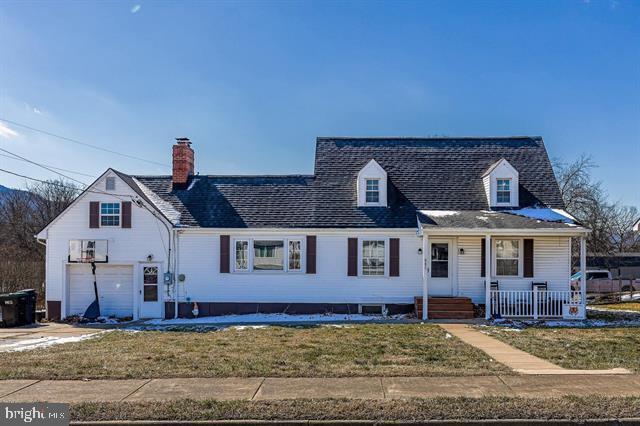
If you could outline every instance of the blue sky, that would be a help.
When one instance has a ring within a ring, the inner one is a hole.
[[[603,181],[613,199],[640,207],[640,2],[622,0],[476,1],[176,2],[125,1],[86,2],[3,1],[0,5],[0,117],[115,150],[169,164],[173,137],[189,136],[195,144],[197,171],[210,174],[312,173],[315,136],[543,135],[551,156],[569,161],[586,152],[600,165],[594,175]],[[168,174],[170,169],[103,153],[4,123],[0,127],[0,146],[34,160],[94,175],[110,166],[135,174]],[[52,177],[52,173],[0,156],[1,167],[40,178]],[[0,173],[0,185],[22,186],[25,181]]]

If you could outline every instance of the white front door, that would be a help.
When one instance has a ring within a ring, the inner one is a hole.
[[[452,240],[448,239],[434,239],[430,241],[429,271],[428,292],[430,296],[453,296],[452,261],[453,257],[452,248]]]
[[[162,314],[161,287],[161,269],[159,264],[148,263],[140,265],[140,284],[139,288],[140,318],[160,318]]]

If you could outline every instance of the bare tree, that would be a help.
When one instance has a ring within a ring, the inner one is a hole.
[[[79,189],[74,185],[61,180],[54,180],[27,187],[28,191],[13,191],[3,192],[0,196],[0,292],[7,292],[27,288],[36,288],[41,296],[41,301],[44,294],[44,247],[35,240],[34,236],[38,232],[68,206],[79,193]]]
[[[640,250],[640,236],[631,229],[639,216],[638,208],[627,206],[617,203],[611,206],[612,213],[610,223],[610,228],[612,243],[617,252],[632,252]]]
[[[556,160],[553,165],[565,206],[568,212],[591,231],[587,239],[587,248],[589,252],[594,253],[611,254],[615,252],[623,252],[638,249],[639,242],[637,236],[631,233],[631,228],[638,215],[637,208],[624,206],[619,203],[611,204],[600,182],[593,179],[590,172],[597,166],[589,156],[583,155],[572,163],[567,163]]]
[[[77,185],[63,180],[51,180],[44,183],[38,183],[27,187],[28,191],[33,195],[35,211],[33,217],[36,227],[40,230],[66,209],[81,192]]]

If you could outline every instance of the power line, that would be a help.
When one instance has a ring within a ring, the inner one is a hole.
[[[66,169],[53,166],[42,163],[41,164],[53,169],[54,169],[67,172],[92,178],[94,178],[97,176],[84,173]],[[27,161],[13,156],[12,156],[0,153],[0,157],[1,156],[15,160],[22,161]]]
[[[123,153],[98,146],[67,137],[55,134],[47,131],[23,124],[10,120],[0,117],[0,121],[8,123],[37,132],[53,137],[98,150],[125,157],[165,167],[169,167],[169,165],[157,162],[143,158]]]
[[[88,187],[88,184],[76,179],[56,171],[50,168],[39,163],[33,161],[14,153],[0,147],[0,151],[2,151],[18,158],[29,163],[36,165],[65,178],[75,182],[81,184],[86,187]]]
[[[33,161],[14,153],[0,147],[0,151],[8,153],[18,158],[29,163],[36,165],[63,177],[80,184],[87,188],[90,186],[83,182],[66,175],[58,172],[39,163]],[[90,192],[105,194],[108,195],[112,195],[120,199],[117,195],[109,193],[104,191],[98,190],[94,190]]]
[[[78,191],[82,191],[82,189],[57,182],[53,181],[47,181],[35,178],[14,172],[4,169],[0,168],[0,172],[2,172],[33,181],[45,184]],[[98,190],[86,189],[83,191],[86,192],[115,196],[116,198],[121,197],[135,198],[131,195],[125,194],[114,194]]]

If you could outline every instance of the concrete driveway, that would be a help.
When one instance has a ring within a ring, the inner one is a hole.
[[[70,342],[80,340],[104,331],[113,327],[101,325],[99,326],[78,326],[69,324],[51,323],[39,323],[26,326],[11,328],[0,328],[0,352],[32,349],[60,343]]]

